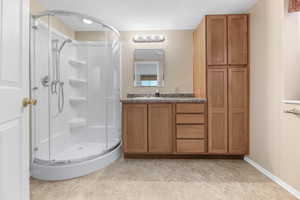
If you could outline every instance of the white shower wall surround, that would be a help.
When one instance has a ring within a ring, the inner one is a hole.
[[[58,111],[58,99],[57,94],[51,94],[49,87],[44,87],[41,83],[42,78],[49,76],[51,82],[53,75],[53,64],[55,61],[51,41],[57,39],[60,45],[67,37],[52,28],[48,29],[47,25],[42,22],[38,24],[37,28],[32,30],[32,53],[31,57],[32,63],[32,74],[31,78],[32,86],[32,97],[38,100],[37,106],[33,108],[32,123],[32,176],[39,179],[50,180],[61,180],[81,176],[91,172],[97,168],[103,167],[116,159],[120,156],[121,131],[120,128],[121,124],[120,85],[120,77],[119,73],[120,69],[120,47],[118,41],[82,42],[72,40],[72,43],[66,44],[61,52],[60,60],[61,64],[61,79],[64,83],[64,109],[60,114]],[[67,172],[72,168],[72,173]],[[88,167],[90,162],[91,168]],[[76,166],[78,170],[76,174]]]

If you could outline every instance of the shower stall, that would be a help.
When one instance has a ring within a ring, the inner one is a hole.
[[[31,70],[30,74],[31,86],[31,98],[36,99],[38,103],[31,110],[32,155],[31,174],[34,178],[45,180],[62,180],[82,176],[104,167],[118,159],[121,153],[121,122],[120,117],[121,113],[120,96],[120,51],[119,32],[114,28],[101,22],[97,19],[77,13],[55,10],[36,14],[32,16],[31,27]]]

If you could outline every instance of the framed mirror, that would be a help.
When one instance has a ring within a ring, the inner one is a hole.
[[[165,54],[163,49],[136,49],[134,52],[134,86],[137,87],[160,87],[164,86],[164,72]]]

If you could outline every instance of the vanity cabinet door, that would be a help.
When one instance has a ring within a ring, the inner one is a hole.
[[[148,138],[149,152],[152,153],[172,153],[173,149],[172,147],[173,145],[173,113],[172,104],[149,104],[148,107]]]
[[[227,65],[227,17],[223,15],[218,15],[214,16],[207,16],[207,64],[210,66],[223,65]]]
[[[123,107],[123,132],[124,148],[124,152],[127,153],[146,153],[148,149],[147,146],[147,104],[124,104]]]
[[[223,154],[228,152],[228,124],[227,117],[228,113],[227,96],[227,69],[212,69],[208,69],[207,85],[208,87],[208,132],[208,153],[221,153]]]

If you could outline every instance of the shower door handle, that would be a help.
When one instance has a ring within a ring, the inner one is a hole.
[[[36,105],[37,104],[37,100],[35,99],[24,98],[22,102],[23,107],[27,107],[29,105]]]

